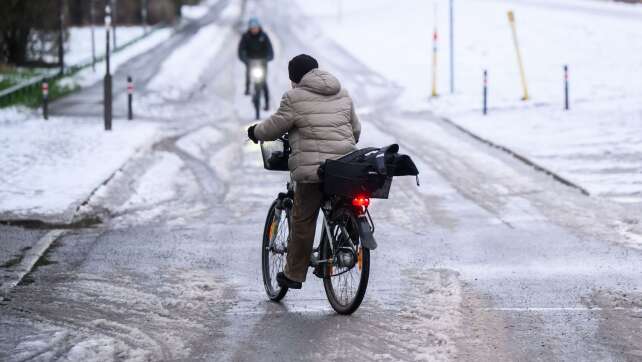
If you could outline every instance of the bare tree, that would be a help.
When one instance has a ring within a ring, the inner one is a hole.
[[[45,63],[42,58],[35,60],[28,58],[30,47],[30,42],[34,40],[34,35],[38,33],[54,32],[58,30],[58,19],[57,2],[45,0],[2,0],[0,3],[0,62],[18,65],[28,65],[32,63]]]

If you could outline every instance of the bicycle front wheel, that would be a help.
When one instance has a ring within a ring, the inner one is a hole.
[[[330,231],[335,240],[333,263],[327,264],[323,282],[327,298],[334,310],[340,314],[351,314],[358,309],[365,295],[369,276],[370,256],[369,249],[362,248],[360,243],[356,217],[352,210],[346,208],[337,210],[335,222]],[[328,237],[324,233],[323,238],[326,253],[323,255],[331,255]]]
[[[262,270],[264,286],[268,297],[273,301],[279,301],[287,294],[288,287],[281,288],[278,284],[276,278],[277,273],[282,272],[286,263],[287,249],[289,238],[289,219],[286,211],[277,209],[278,199],[272,203],[267,216],[263,234],[262,251]]]
[[[255,112],[255,116],[256,120],[260,120],[260,101],[262,92],[261,87],[262,89],[262,85],[258,84],[255,85],[255,90],[253,96],[252,102],[254,106]]]

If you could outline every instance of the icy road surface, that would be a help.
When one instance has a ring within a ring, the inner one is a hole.
[[[475,141],[427,112],[406,112],[391,105],[400,90],[384,77],[374,73],[322,34],[301,31],[307,20],[295,5],[275,9],[272,2],[248,2],[248,12],[261,16],[278,52],[270,73],[274,104],[288,85],[285,71],[288,58],[304,51],[318,56],[320,63],[337,74],[356,99],[363,122],[363,146],[396,142],[418,162],[423,186],[417,188],[412,178],[395,179],[389,200],[374,200],[372,208],[380,248],[373,252],[370,284],[362,307],[352,317],[337,316],[326,302],[321,281],[312,276],[301,291],[291,291],[281,304],[267,302],[261,281],[259,244],[265,215],[272,198],[285,187],[285,174],[263,171],[258,147],[245,141],[245,126],[252,122],[250,100],[242,95],[243,70],[236,59],[237,37],[228,38],[197,86],[179,102],[150,90],[144,94],[157,122],[167,127],[168,135],[145,154],[136,156],[93,199],[85,212],[102,214],[106,221],[98,227],[74,230],[56,242],[36,269],[0,306],[0,359],[11,361],[36,360],[232,360],[236,361],[329,360],[465,360],[618,361],[642,359],[642,253],[625,232],[639,222],[639,215],[629,215],[623,206],[581,194],[499,152]],[[159,65],[153,52],[124,66]],[[72,106],[74,112],[82,112],[80,104]]]

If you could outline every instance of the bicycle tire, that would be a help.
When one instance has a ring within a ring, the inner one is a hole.
[[[366,292],[369,278],[370,258],[369,249],[361,248],[359,243],[355,243],[355,239],[351,241],[358,246],[361,260],[361,268],[359,278],[359,283],[353,296],[349,301],[345,302],[341,301],[333,284],[333,278],[340,278],[349,272],[358,267],[358,263],[346,272],[340,274],[332,275],[332,267],[327,267],[323,282],[327,298],[331,306],[338,314],[347,315],[354,313],[358,309],[362,302]],[[352,224],[353,230],[357,230],[356,217],[353,210],[346,208],[342,208],[335,212],[336,220],[345,217]],[[325,255],[329,255],[330,251],[327,236],[323,234],[323,244],[326,249]],[[358,240],[358,232],[355,232],[356,237]]]
[[[276,281],[276,273],[284,270],[287,253],[282,254],[281,258],[282,258],[280,266],[279,270],[271,270],[271,258],[272,250],[270,250],[270,231],[275,215],[276,208],[278,200],[275,200],[270,207],[267,215],[263,233],[262,250],[262,269],[263,281],[266,292],[270,300],[277,302],[284,298],[288,290],[288,287],[280,287]],[[289,221],[287,215],[282,215],[282,223],[278,224],[280,228],[284,223],[289,236]]]
[[[252,100],[255,110],[255,114],[256,120],[260,120],[260,101],[262,93],[262,85],[258,84],[255,85],[255,90],[253,96],[253,100]]]

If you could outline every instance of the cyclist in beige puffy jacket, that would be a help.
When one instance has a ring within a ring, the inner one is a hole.
[[[335,77],[326,71],[318,69],[318,62],[308,55],[302,54],[290,60],[288,67],[292,88],[284,94],[278,110],[272,116],[248,129],[248,137],[255,142],[274,140],[287,132],[292,151],[288,164],[295,186],[295,190],[292,223],[292,236],[289,243],[285,275],[278,273],[277,280],[281,286],[297,289],[305,281],[314,239],[317,218],[322,200],[322,196],[317,169],[327,159],[335,159],[354,151],[360,136],[361,128],[351,97]]]

